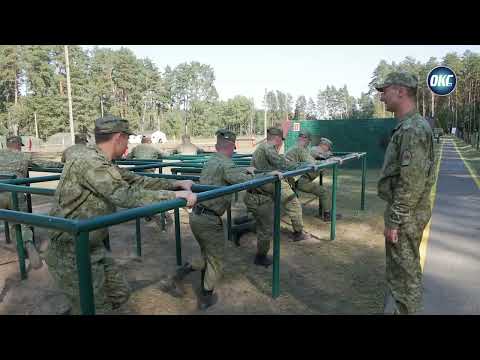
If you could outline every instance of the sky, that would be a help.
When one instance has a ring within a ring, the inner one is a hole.
[[[253,98],[257,108],[262,108],[265,89],[278,90],[292,95],[294,100],[301,94],[316,101],[318,91],[332,84],[337,88],[347,85],[350,94],[358,98],[362,92],[368,91],[368,84],[375,68],[382,58],[389,63],[393,61],[399,63],[409,55],[424,64],[431,56],[441,60],[448,52],[455,52],[461,56],[467,49],[480,54],[480,46],[432,45],[417,45],[413,46],[399,45],[328,45],[178,45],[99,45],[116,50],[123,46],[132,50],[138,58],[150,58],[162,72],[167,64],[173,67],[184,62],[198,61],[213,67],[216,79],[214,83],[221,100],[232,98],[237,95],[241,95]],[[82,46],[87,49],[93,46]]]

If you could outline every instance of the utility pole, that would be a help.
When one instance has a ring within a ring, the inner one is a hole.
[[[37,140],[39,138],[38,127],[36,112],[34,112],[34,118],[35,128],[36,136]]]
[[[264,136],[267,137],[267,89],[265,88],[264,106]]]
[[[71,138],[71,142],[72,146],[75,143],[74,138],[74,131],[73,114],[72,105],[71,90],[70,77],[69,60],[68,49],[68,45],[64,45],[65,53],[66,66],[67,88],[68,101],[69,111],[69,118],[70,126]]]

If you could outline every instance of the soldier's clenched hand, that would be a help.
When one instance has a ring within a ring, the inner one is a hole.
[[[192,207],[196,204],[197,200],[197,196],[196,194],[191,192],[192,191],[176,191],[175,194],[176,194],[176,198],[182,198],[186,200],[187,202],[187,207],[191,208]]]
[[[396,244],[398,241],[398,229],[395,229],[385,228],[384,233],[384,235],[387,241],[391,242],[392,244]]]
[[[270,173],[269,175],[273,176],[277,176],[280,180],[283,179],[283,175],[282,172],[276,170],[271,172]]]

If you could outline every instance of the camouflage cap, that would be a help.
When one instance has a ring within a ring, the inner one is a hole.
[[[235,143],[236,139],[236,134],[233,132],[226,129],[218,129],[215,134],[217,137],[221,137],[226,140],[230,142]]]
[[[283,140],[285,140],[283,136],[283,130],[275,127],[271,127],[267,129],[267,134],[275,136],[281,136]]]
[[[407,87],[412,88],[417,88],[418,84],[418,80],[416,76],[410,73],[398,71],[396,71],[388,74],[383,82],[377,84],[375,87],[378,91],[382,92],[385,87],[392,85],[398,85]]]
[[[319,146],[320,145],[324,144],[329,146],[331,150],[333,147],[333,143],[327,138],[322,137],[319,142]]]
[[[307,138],[310,140],[311,140],[311,134],[310,132],[306,130],[301,130],[303,131],[300,131],[298,135],[299,137],[302,136],[306,137]]]
[[[101,118],[98,118],[95,123],[95,133],[100,134],[107,134],[120,132],[125,133],[129,135],[136,135],[130,131],[128,121],[111,115],[108,115]]]
[[[20,144],[22,146],[26,146],[23,143],[21,136],[17,136],[13,135],[11,136],[7,136],[6,140],[7,144]]]

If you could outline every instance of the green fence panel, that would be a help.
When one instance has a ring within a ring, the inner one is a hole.
[[[380,119],[357,119],[327,120],[311,120],[293,121],[285,142],[285,150],[287,150],[296,144],[299,130],[307,130],[311,132],[312,136],[312,145],[317,145],[321,137],[329,138],[334,144],[333,152],[368,152],[367,163],[367,168],[381,168],[383,162],[385,151],[391,136],[391,133],[398,121],[393,118],[382,118]],[[360,169],[362,165],[360,161],[353,161],[341,166],[343,167]],[[294,124],[298,122],[300,126]]]

